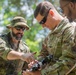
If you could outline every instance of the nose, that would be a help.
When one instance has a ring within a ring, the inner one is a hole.
[[[21,29],[18,31],[23,34],[25,32]]]

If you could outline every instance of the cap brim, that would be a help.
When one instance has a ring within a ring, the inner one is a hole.
[[[22,22],[19,22],[17,23],[13,26],[9,24],[10,25],[5,26],[8,28],[14,27],[17,26],[21,26],[25,27],[26,30],[29,30],[30,28],[27,24]]]
[[[9,28],[13,27],[9,24],[5,27]]]

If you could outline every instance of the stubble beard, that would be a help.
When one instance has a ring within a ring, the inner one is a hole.
[[[15,34],[14,32],[11,32],[11,37],[14,38],[19,41],[22,39],[23,35],[20,33]],[[20,35],[20,36],[19,37],[19,35]]]

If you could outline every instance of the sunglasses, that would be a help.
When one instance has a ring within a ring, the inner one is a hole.
[[[38,23],[41,24],[45,24],[45,23],[47,20],[47,18],[49,11],[51,8],[49,8],[49,9],[46,16]]]
[[[47,16],[46,16],[38,23],[41,24],[45,24],[46,20],[47,20]]]
[[[21,30],[24,31],[25,29],[25,27],[19,26],[15,26],[15,29],[19,31]]]

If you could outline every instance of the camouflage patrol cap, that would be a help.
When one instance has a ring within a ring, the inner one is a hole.
[[[29,25],[28,27],[27,22],[23,17],[17,16],[16,18],[15,16],[11,22],[11,24],[7,25],[7,28],[18,26],[22,26],[26,28],[27,31],[29,29]]]

